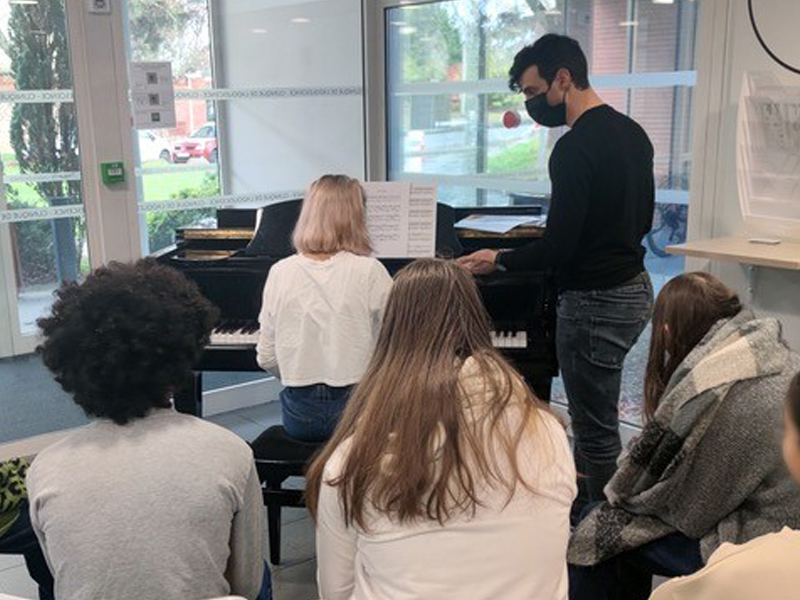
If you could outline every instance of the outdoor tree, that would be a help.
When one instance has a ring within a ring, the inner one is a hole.
[[[18,90],[68,90],[72,88],[63,0],[40,0],[35,4],[12,4],[10,12],[7,34],[0,35],[0,45],[10,60],[11,75]],[[10,123],[10,141],[21,173],[57,173],[79,171],[77,122],[74,104],[69,102],[14,103]],[[20,259],[44,262],[38,268],[56,267],[58,275],[65,279],[76,280],[83,246],[84,232],[76,219],[56,219],[52,224],[37,222],[40,232],[28,226],[30,247],[20,248]],[[80,183],[76,181],[50,181],[33,183],[35,204],[56,205],[80,202]],[[23,190],[17,190],[16,197],[21,199]],[[26,240],[20,235],[20,245]]]
[[[432,4],[423,11],[407,8],[401,11],[402,21],[394,21],[394,25],[408,41],[404,50],[404,82],[418,82],[441,81],[448,71],[460,68],[463,48],[458,26],[453,14],[444,6]],[[405,32],[413,32],[413,40],[424,43],[411,43],[412,36],[405,37]]]
[[[132,59],[138,61],[165,60],[165,53],[173,64],[173,72],[178,76],[197,71],[210,74],[208,26],[208,8],[206,0],[132,0],[128,3]]]

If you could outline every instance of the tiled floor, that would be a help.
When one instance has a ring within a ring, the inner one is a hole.
[[[37,598],[37,587],[29,577],[21,556],[10,556],[0,555],[0,593],[4,593],[19,596],[26,598]]]
[[[303,509],[285,509],[283,514],[282,543],[282,565],[272,568],[274,596],[274,600],[313,600],[317,598],[315,578],[316,569],[314,531],[313,523],[307,511]],[[248,441],[252,440],[267,427],[280,423],[280,405],[276,402],[209,417],[210,420],[235,432]],[[21,556],[0,556],[0,594],[8,594],[33,599],[37,598],[37,588],[28,575]],[[265,549],[268,542],[265,530]]]

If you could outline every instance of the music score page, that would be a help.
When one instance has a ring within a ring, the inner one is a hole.
[[[383,258],[414,258],[431,257],[435,256],[436,232],[436,185],[416,184],[404,182],[365,182],[364,186],[366,197],[367,224],[376,257]]]

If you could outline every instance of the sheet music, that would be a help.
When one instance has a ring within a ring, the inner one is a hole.
[[[409,200],[409,218],[408,229],[409,233],[408,250],[408,257],[435,257],[436,243],[437,212],[436,203],[436,184],[411,184]]]
[[[516,215],[490,215],[472,214],[456,223],[455,227],[490,233],[503,234],[507,233],[516,227],[524,225],[536,227],[544,227],[546,222],[546,216]]]
[[[402,182],[366,182],[364,186],[367,202],[367,225],[376,255],[382,258],[409,258],[432,257],[435,253],[436,217],[436,188],[432,185],[414,185]]]

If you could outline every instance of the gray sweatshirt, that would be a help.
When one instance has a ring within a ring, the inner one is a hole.
[[[260,488],[250,448],[238,436],[209,422],[163,408],[121,427],[108,420],[97,420],[40,453],[28,472],[31,520],[56,581],[55,597],[67,600],[197,600],[235,594],[254,600],[260,590],[263,573],[263,507]]]

